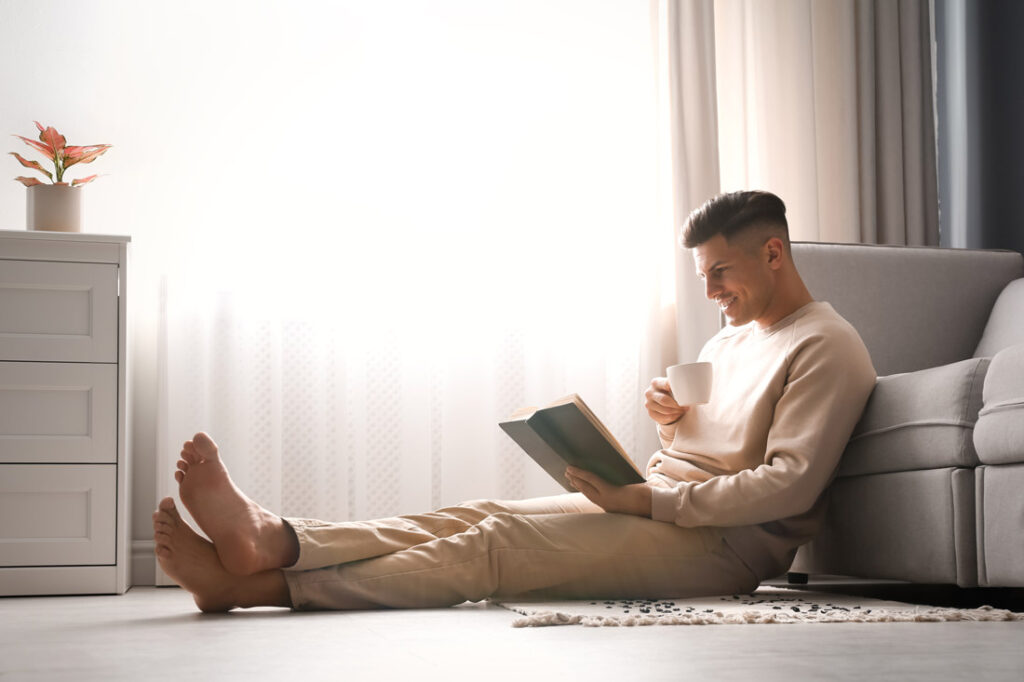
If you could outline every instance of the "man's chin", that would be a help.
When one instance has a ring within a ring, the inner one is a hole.
[[[726,322],[731,326],[738,327],[747,324],[750,320],[738,315],[731,315],[727,313],[723,312]]]

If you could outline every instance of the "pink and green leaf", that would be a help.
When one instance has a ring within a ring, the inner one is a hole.
[[[48,158],[52,160],[54,159],[54,155],[49,147],[37,141],[18,135],[14,135],[41,153]]]
[[[45,184],[36,178],[34,178],[21,176],[14,179],[20,182],[27,187]]]
[[[91,182],[98,177],[98,173],[87,177],[73,180],[71,184],[73,187],[87,184]]]
[[[28,160],[15,152],[8,152],[12,155],[25,167],[30,168],[44,174],[52,181],[53,178],[51,173],[42,167],[40,163],[36,161]]]
[[[66,138],[62,135],[53,127],[47,127],[40,133],[39,137],[40,141],[49,146],[52,156],[58,156],[66,146]],[[41,126],[36,122],[37,127]]]
[[[64,167],[67,168],[78,163],[90,163],[108,150],[112,145],[92,145],[88,146],[76,146],[66,147],[64,151]]]

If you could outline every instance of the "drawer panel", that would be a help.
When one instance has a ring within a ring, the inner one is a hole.
[[[111,565],[116,562],[116,465],[13,465],[0,465],[0,567],[24,566]]]
[[[117,365],[99,364],[0,362],[0,463],[75,463],[96,462],[117,463]]]
[[[118,266],[110,264],[62,263],[39,261],[0,260],[0,360],[91,362],[117,362]]]

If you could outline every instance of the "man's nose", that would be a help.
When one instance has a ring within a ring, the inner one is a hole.
[[[706,298],[711,299],[715,299],[716,293],[720,290],[720,286],[709,278],[704,279],[705,287],[705,292]]]

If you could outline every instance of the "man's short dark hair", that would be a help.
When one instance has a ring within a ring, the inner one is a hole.
[[[785,205],[779,197],[767,191],[739,191],[715,196],[693,211],[688,217],[682,229],[681,242],[685,248],[692,249],[720,234],[730,243],[741,233],[756,227],[765,233],[765,241],[770,236],[780,236],[788,250],[789,246],[788,224],[785,215]]]

